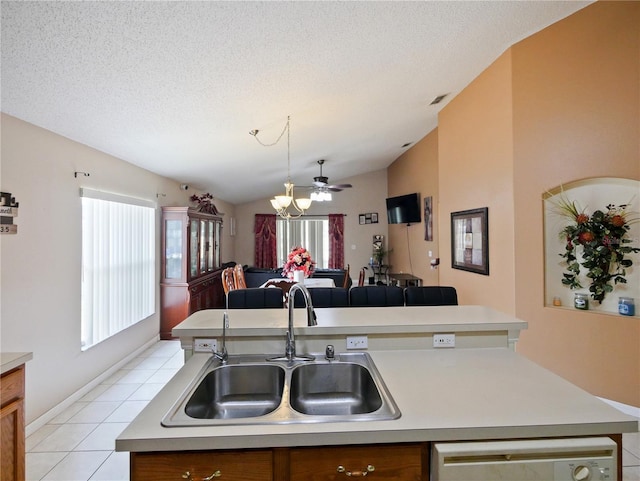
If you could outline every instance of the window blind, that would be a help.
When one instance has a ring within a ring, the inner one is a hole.
[[[155,229],[155,205],[149,201],[81,188],[82,216],[82,282],[81,305],[81,346],[84,350],[155,313]]]
[[[289,219],[291,220],[278,219],[276,236],[277,240],[277,251],[279,265],[282,266],[286,262],[287,256],[293,247],[300,246],[306,248],[310,253],[313,259],[316,264],[316,268],[327,268],[329,256],[329,231],[327,218],[318,218],[314,219]]]

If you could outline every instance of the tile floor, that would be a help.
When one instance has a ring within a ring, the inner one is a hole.
[[[26,441],[26,481],[52,480],[65,481],[129,481],[129,461],[127,452],[114,452],[114,439],[178,370],[183,364],[183,355],[178,341],[160,341],[51,421],[28,437]],[[640,433],[623,434],[623,481],[640,481]]]

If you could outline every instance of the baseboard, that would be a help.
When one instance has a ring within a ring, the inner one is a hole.
[[[598,398],[615,408],[624,413],[637,418],[640,418],[640,407],[637,407],[621,403],[603,398]]]
[[[102,382],[110,377],[140,354],[159,341],[159,334],[155,336],[133,352],[102,373],[90,382],[81,388],[33,421],[25,427],[25,435],[29,436],[43,426],[85,395]]]

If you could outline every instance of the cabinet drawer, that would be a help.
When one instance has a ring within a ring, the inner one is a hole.
[[[219,476],[214,476],[210,480],[239,481],[273,481],[273,467],[272,454],[270,450],[248,450],[244,451],[213,452],[205,451],[198,452],[142,453],[131,453],[131,481],[180,481],[184,479],[188,481],[201,481],[219,471]]]
[[[301,448],[292,449],[290,453],[290,481],[331,481],[369,475],[374,479],[379,480],[412,481],[427,480],[428,466],[422,462],[426,459],[426,447],[421,444],[397,444],[395,445],[380,445]]]
[[[2,375],[0,379],[0,400],[1,406],[5,406],[11,402],[24,397],[24,367],[22,366]]]

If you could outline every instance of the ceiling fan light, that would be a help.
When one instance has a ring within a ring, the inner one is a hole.
[[[312,198],[300,198],[295,200],[298,207],[302,210],[307,210],[310,206],[312,202]]]
[[[326,201],[332,201],[332,194],[330,192],[326,192],[324,193],[323,194],[323,200]]]
[[[313,201],[317,201],[319,202],[323,200],[321,194],[317,192],[312,192],[310,196],[310,199]]]

